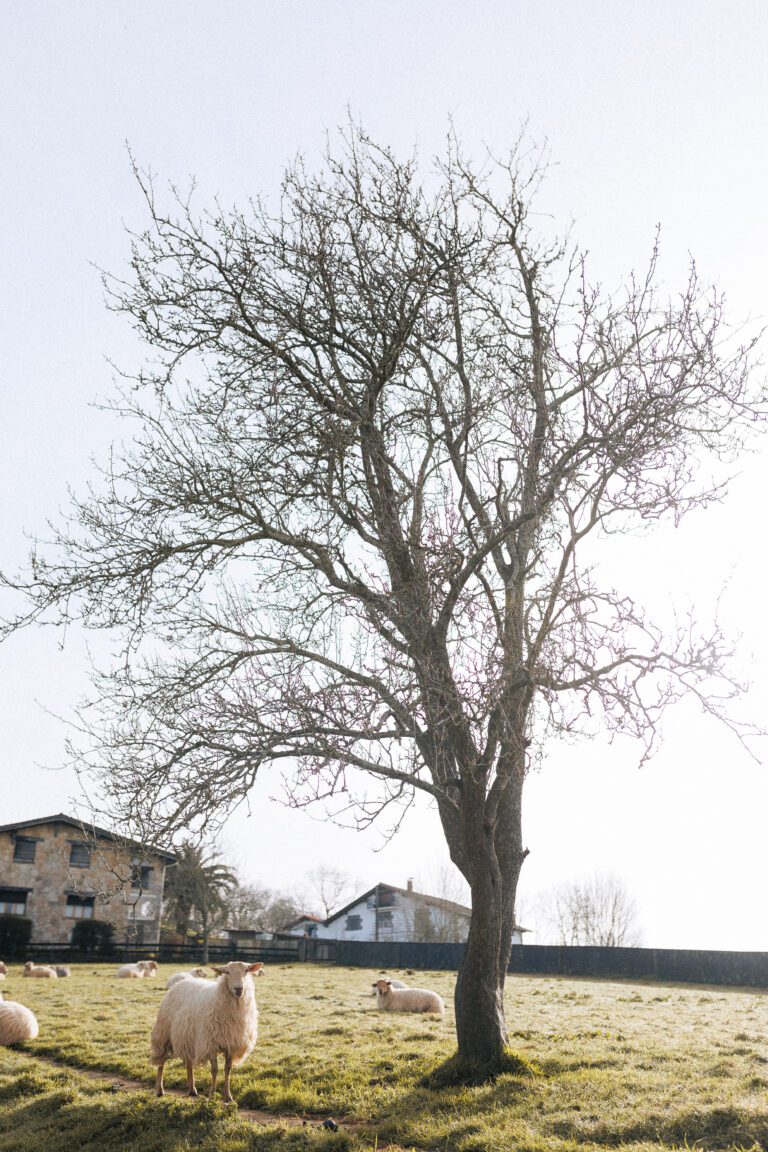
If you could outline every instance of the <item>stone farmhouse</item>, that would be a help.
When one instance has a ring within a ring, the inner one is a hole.
[[[115,940],[147,944],[158,944],[166,866],[176,860],[174,853],[144,846],[61,813],[48,817],[0,825],[0,914],[26,916],[33,922],[32,941],[50,943],[69,943],[75,923],[84,919],[110,921],[115,927]]]
[[[280,934],[308,936],[312,938],[363,941],[405,941],[464,942],[468,934],[471,908],[449,900],[414,891],[412,880],[408,880],[406,889],[380,882],[325,920],[306,915],[286,926]],[[515,926],[512,943],[520,944],[527,929]]]

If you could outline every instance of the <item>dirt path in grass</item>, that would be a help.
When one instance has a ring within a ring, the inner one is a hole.
[[[358,1121],[337,1121],[331,1117],[316,1115],[307,1116],[285,1115],[237,1106],[237,1115],[259,1126],[276,1125],[295,1127],[310,1127],[320,1129],[325,1128],[324,1121],[329,1120],[338,1126],[338,1130],[356,1134],[374,1135],[370,1126]],[[129,1078],[121,1074],[85,1068],[67,1063],[39,1053],[17,1049],[18,1053],[55,1068],[72,1071],[92,1080],[104,1083],[123,1091],[148,1093],[153,1091],[146,1083]],[[183,1098],[188,1098],[185,1090],[165,1087],[165,1094]],[[378,1142],[377,1147],[382,1150],[393,1146],[387,1143]]]

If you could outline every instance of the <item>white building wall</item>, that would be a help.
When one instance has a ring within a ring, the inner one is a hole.
[[[364,900],[360,900],[342,915],[336,918],[328,925],[318,924],[317,939],[326,939],[372,941],[405,941],[412,938],[416,911],[421,902],[409,895],[394,893],[394,905],[380,909],[377,935],[374,897]],[[360,927],[355,929],[346,928],[350,917],[360,917]]]

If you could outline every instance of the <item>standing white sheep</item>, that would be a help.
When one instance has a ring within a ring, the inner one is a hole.
[[[27,961],[21,976],[25,977],[58,979],[55,967],[42,965],[36,965],[31,961]]]
[[[16,1002],[3,1000],[0,993],[0,1045],[5,1046],[19,1043],[37,1037],[39,1030],[37,1019],[30,1009]]]
[[[442,998],[434,991],[416,988],[406,988],[394,989],[392,980],[386,979],[380,979],[373,984],[376,991],[377,1009],[387,1011],[416,1012],[428,1012],[444,1014],[445,1008]]]
[[[233,961],[222,967],[210,966],[220,975],[216,982],[190,978],[182,979],[167,991],[160,1005],[151,1037],[151,1060],[157,1065],[156,1090],[158,1096],[163,1096],[163,1071],[165,1062],[172,1056],[180,1058],[186,1065],[188,1095],[195,1096],[194,1068],[207,1060],[210,1064],[212,1081],[209,1096],[214,1094],[218,1073],[218,1054],[223,1053],[225,1060],[222,1099],[231,1103],[230,1076],[232,1066],[241,1063],[252,1051],[257,1039],[258,1018],[252,974],[264,967],[261,963],[249,964]]]

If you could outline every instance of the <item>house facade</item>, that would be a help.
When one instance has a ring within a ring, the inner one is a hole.
[[[405,889],[383,883],[378,884],[327,919],[319,923],[315,935],[320,939],[371,941],[412,941],[458,943],[466,941],[469,929],[471,908],[449,900],[414,891],[413,884],[410,879]],[[522,944],[525,929],[515,925],[512,944]]]
[[[116,942],[158,943],[166,866],[175,860],[174,854],[155,848],[148,848],[60,813],[53,816],[0,826],[0,915],[22,915],[32,920],[32,941],[50,943],[69,943],[75,923],[82,920],[108,921],[114,925]]]

